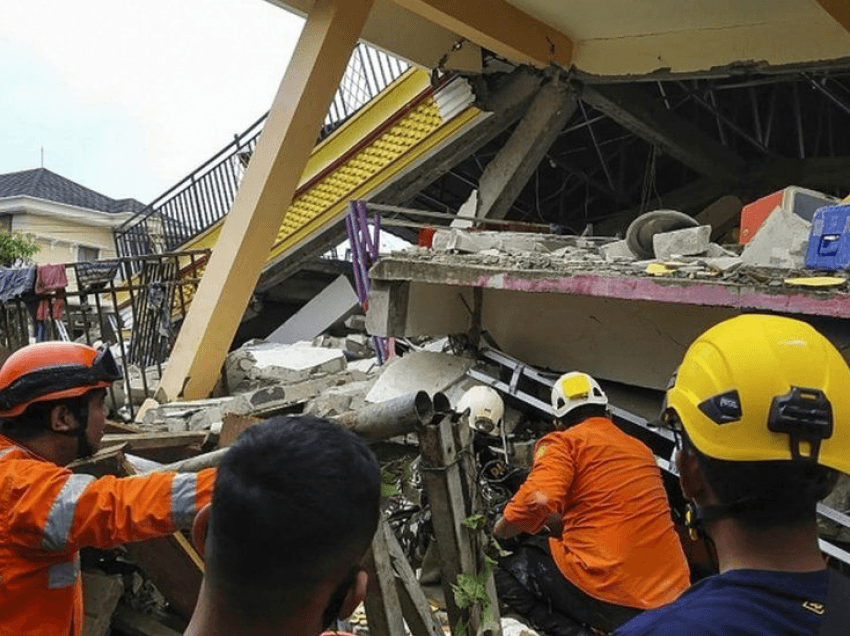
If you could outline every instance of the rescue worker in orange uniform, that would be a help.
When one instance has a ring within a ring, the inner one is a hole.
[[[647,609],[659,607],[676,599],[689,586],[689,568],[673,525],[668,501],[654,456],[644,444],[620,430],[607,415],[607,398],[595,380],[585,373],[573,372],[559,378],[551,393],[557,431],[542,438],[536,446],[532,470],[524,484],[512,498],[493,528],[495,537],[506,540],[523,533],[549,532],[548,546],[530,540],[501,561],[495,576],[500,600],[550,636],[577,636],[590,634],[589,627],[608,632]]]
[[[215,476],[214,468],[195,474],[165,473],[125,478],[109,476],[98,478],[69,471],[66,464],[97,451],[105,428],[104,399],[107,387],[121,376],[110,351],[75,343],[49,342],[27,346],[11,355],[0,369],[0,636],[81,636],[83,611],[79,548],[90,546],[108,549],[123,543],[164,536],[182,527],[190,527],[197,510],[210,502]]]

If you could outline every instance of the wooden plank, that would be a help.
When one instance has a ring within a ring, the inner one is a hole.
[[[102,442],[103,446],[121,444],[125,445],[127,452],[149,449],[159,449],[185,446],[194,444],[201,445],[210,437],[209,431],[182,431],[180,432],[156,432],[125,434],[104,434]]]
[[[100,450],[90,457],[76,460],[67,466],[71,470],[76,473],[87,474],[97,477],[100,477],[111,474],[121,474],[125,460],[124,455],[126,444],[119,444],[107,447]]]
[[[144,433],[143,429],[137,426],[111,420],[108,420],[104,430],[106,434],[135,434]]]
[[[442,627],[432,611],[430,605],[397,539],[387,523],[383,521],[380,526],[377,535],[382,535],[395,579],[403,616],[408,627],[413,636],[445,636]]]
[[[384,534],[382,531],[383,521],[373,539],[371,547],[365,561],[365,567],[369,580],[366,597],[364,601],[370,636],[393,636],[404,633],[404,628],[401,605],[395,581],[395,577]]]
[[[475,471],[462,458],[471,453],[469,431],[465,420],[452,421],[452,416],[445,416],[439,423],[423,426],[419,433],[422,479],[431,505],[433,526],[440,553],[443,590],[445,595],[450,624],[454,631],[460,623],[465,627],[465,633],[471,636],[500,633],[498,607],[492,574],[488,577],[485,588],[490,599],[490,617],[494,619],[494,630],[482,614],[480,606],[461,608],[457,605],[452,588],[461,573],[475,575],[483,573],[485,565],[479,537],[462,523],[471,515],[481,510],[472,507],[475,497],[473,493],[477,487],[474,480]]]
[[[222,428],[219,434],[218,446],[221,448],[227,447],[233,444],[241,433],[252,425],[262,421],[261,418],[249,415],[239,415],[229,414],[222,417]]]

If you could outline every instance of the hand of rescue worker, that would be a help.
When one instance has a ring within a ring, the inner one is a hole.
[[[561,536],[563,531],[563,518],[559,513],[555,512],[548,516],[542,527],[540,532],[555,537]]]

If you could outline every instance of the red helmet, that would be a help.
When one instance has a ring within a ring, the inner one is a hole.
[[[55,400],[80,396],[95,388],[105,388],[122,376],[109,349],[103,345],[99,350],[84,344],[65,342],[45,342],[27,346],[13,353],[0,368],[0,418],[10,418],[21,415],[31,403]]]

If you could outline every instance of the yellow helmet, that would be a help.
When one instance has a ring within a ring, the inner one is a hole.
[[[785,317],[750,314],[736,317],[714,326],[699,337],[688,350],[666,395],[666,417],[675,412],[693,445],[705,455],[722,460],[745,461],[808,459],[850,474],[850,369],[836,348],[822,335],[807,323]]]

